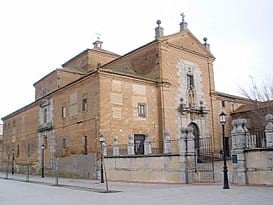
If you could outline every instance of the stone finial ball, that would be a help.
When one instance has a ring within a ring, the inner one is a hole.
[[[242,121],[242,125],[246,125],[247,124],[247,120],[246,119],[242,119],[241,123]]]
[[[156,22],[159,26],[161,24],[161,20],[157,20]]]
[[[207,41],[207,37],[205,37],[202,39],[206,42]]]
[[[266,121],[271,122],[273,122],[273,115],[271,114],[267,114],[265,117]]]
[[[235,120],[232,120],[232,126],[233,128],[237,127],[237,119],[233,119]]]
[[[187,131],[188,130],[184,127],[181,128],[181,133],[186,133]]]

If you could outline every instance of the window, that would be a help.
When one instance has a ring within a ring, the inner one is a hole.
[[[17,155],[16,153],[17,159],[19,157],[20,153],[20,147],[18,143],[17,148]]]
[[[193,75],[189,75],[188,73],[187,78],[187,87],[190,89],[194,88],[194,80]]]
[[[44,135],[43,140],[44,147],[47,148],[48,144],[48,140],[46,135]]]
[[[67,146],[66,142],[66,138],[62,138],[62,148],[64,148],[64,150]]]
[[[31,152],[30,154],[31,150],[31,146],[29,142],[27,145],[27,156],[30,157],[30,156]]]
[[[48,110],[45,108],[43,111],[43,123],[47,123],[47,116]]]
[[[224,107],[225,107],[225,100],[222,100],[221,102],[221,106]]]
[[[138,116],[141,117],[146,117],[146,104],[144,103],[138,103]]]
[[[42,96],[44,96],[48,94],[48,89],[47,88],[43,88],[42,91]]]
[[[87,102],[87,98],[83,98],[85,99],[82,99],[82,111],[87,111],[88,106]]]
[[[87,136],[84,136],[84,155],[87,155],[88,154],[87,145]]]
[[[63,119],[66,117],[66,106],[63,106],[61,111],[61,115]]]

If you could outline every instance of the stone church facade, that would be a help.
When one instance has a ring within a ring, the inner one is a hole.
[[[15,164],[19,167],[31,163],[38,171],[42,162],[42,150],[44,153],[45,167],[49,169],[53,167],[56,158],[67,158],[75,157],[81,160],[83,155],[88,156],[92,163],[88,177],[97,178],[97,163],[99,158],[100,148],[99,136],[103,135],[107,145],[112,145],[116,136],[120,144],[126,146],[128,142],[128,136],[133,136],[135,146],[134,154],[142,155],[144,151],[135,147],[142,147],[145,140],[149,136],[153,150],[163,153],[163,142],[167,134],[172,141],[179,138],[182,127],[192,127],[195,141],[208,136],[214,153],[220,153],[222,148],[221,127],[218,120],[221,110],[225,112],[230,120],[227,124],[226,128],[229,132],[231,124],[230,113],[240,106],[248,103],[250,100],[215,91],[213,65],[215,58],[209,49],[206,38],[202,44],[189,30],[183,16],[179,32],[171,35],[165,36],[159,20],[155,29],[155,40],[122,56],[103,49],[101,40],[94,41],[94,48],[86,50],[63,64],[63,68],[56,69],[35,83],[35,101],[28,105],[2,118],[4,123],[3,130],[2,162],[7,162],[11,153],[15,154]],[[44,151],[41,145],[45,146]]]

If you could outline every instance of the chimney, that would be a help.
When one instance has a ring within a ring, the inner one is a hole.
[[[202,39],[204,40],[204,44],[203,44],[209,51],[210,49],[210,44],[207,43],[207,38],[205,37]]]
[[[102,47],[103,42],[98,40],[97,40],[93,43],[94,47],[94,48],[98,48],[101,49]]]
[[[180,24],[180,32],[184,32],[183,31],[187,30],[187,21],[186,23],[184,17],[185,19],[185,17],[184,13],[181,14],[182,18],[182,22]]]
[[[164,29],[161,27],[160,26],[161,22],[162,21],[158,20],[156,22],[158,26],[155,28],[155,39],[162,37],[164,34],[163,33]]]

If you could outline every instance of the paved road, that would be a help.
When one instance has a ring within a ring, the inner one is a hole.
[[[154,184],[130,183],[110,182],[109,187],[110,193],[104,193],[105,189],[105,185],[98,182],[100,181],[91,180],[60,179],[60,186],[54,186],[54,178],[47,177],[43,179],[39,177],[30,177],[31,182],[25,182],[25,177],[20,175],[16,175],[7,180],[3,178],[4,175],[0,173],[0,201],[0,205],[49,205],[76,205],[109,204],[113,205],[128,204],[132,205],[147,204],[151,205],[178,204],[191,204],[244,205],[260,204],[267,205],[273,205],[273,187],[231,186],[230,190],[223,190],[221,185],[191,185],[169,184]]]

